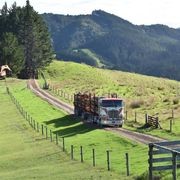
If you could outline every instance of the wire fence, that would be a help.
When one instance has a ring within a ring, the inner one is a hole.
[[[158,117],[159,121],[159,126],[160,124],[161,129],[164,129],[170,132],[173,132],[173,126],[175,126],[175,120],[176,118],[180,118],[180,114],[177,112],[176,114],[176,110],[172,107],[172,108],[162,110],[153,114],[148,112],[148,110],[147,109],[145,114],[144,112],[137,110],[125,110],[124,115],[124,117],[125,123],[129,124],[130,123],[136,123],[140,125],[138,126],[146,124],[146,117],[147,115],[155,117]],[[59,89],[53,85],[49,84],[49,90],[51,91],[58,96],[72,104],[74,100],[74,95],[68,93],[62,89]]]
[[[67,147],[66,143],[66,139],[65,137],[61,137],[59,136],[57,131],[54,131],[44,124],[37,121],[30,115],[15,97],[10,91],[8,87],[7,88],[7,92],[9,95],[12,101],[13,102],[20,113],[33,129],[35,131],[38,133],[41,133],[42,136],[45,137],[46,140],[48,140],[56,145],[61,148],[63,152],[70,156],[71,160],[78,160],[82,163],[86,162],[85,158],[84,159],[85,154],[84,147],[82,146],[78,147],[77,145],[71,144],[70,147]],[[125,163],[123,166],[124,168],[122,169],[122,159],[119,163],[119,166],[120,172],[129,176],[131,175],[130,170],[130,160],[129,155],[128,153],[124,153],[124,158],[122,157],[124,159],[124,163]],[[106,159],[104,159],[104,166],[103,168],[107,169],[109,171],[113,170],[113,169],[111,165],[112,164],[111,157],[111,151],[109,150],[105,150],[107,151],[104,151]],[[92,167],[99,167],[101,166],[97,166],[97,158],[96,149],[92,148],[94,149],[89,149],[89,152],[90,150],[92,154],[90,155],[91,157]],[[88,164],[89,162],[89,161],[87,162]],[[76,150],[76,154],[75,152]]]

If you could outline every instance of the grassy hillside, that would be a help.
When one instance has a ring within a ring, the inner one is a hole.
[[[61,148],[57,146],[53,143],[51,143],[39,134],[34,132],[27,122],[24,120],[17,110],[15,106],[11,101],[5,90],[4,81],[0,81],[0,95],[1,103],[0,114],[1,118],[0,125],[0,130],[1,134],[0,139],[0,179],[4,180],[35,179],[41,179],[45,180],[52,179],[62,180],[67,179],[109,179],[126,179],[126,177],[122,175],[118,175],[112,172],[108,172],[104,169],[93,168],[89,165],[80,163],[77,161],[71,161],[69,156],[63,152]],[[64,115],[63,113],[45,103],[38,99],[28,91],[27,92],[25,82],[15,80],[8,80],[9,85],[14,88],[14,92],[24,106],[28,105],[30,109],[26,108],[34,115],[35,118],[41,117],[40,116],[36,108],[37,106],[40,112],[44,113],[48,111],[52,113],[52,117],[48,116],[46,118],[47,112],[42,118],[38,118],[42,121],[45,120],[50,121],[48,120],[55,117],[57,118]],[[29,97],[25,96],[29,94]],[[44,107],[47,110],[43,110]]]
[[[141,129],[141,131],[152,134],[171,139],[178,139],[180,136],[180,84],[179,82],[161,78],[157,78],[148,76],[144,76],[136,74],[117,71],[99,69],[89,66],[83,64],[71,63],[73,62],[54,61],[51,65],[44,70],[46,78],[49,80],[50,84],[53,84],[55,88],[62,89],[67,93],[71,95],[76,92],[88,92],[95,93],[98,95],[106,95],[109,93],[116,93],[125,100],[126,104],[126,109],[128,112],[128,121],[126,121],[127,128],[135,129],[140,131],[139,127],[143,126],[145,119],[145,113],[148,113],[150,115],[158,115],[163,130]],[[173,133],[169,132],[169,127],[170,119],[172,119],[172,109],[174,114]],[[135,111],[137,115],[137,123],[134,122]]]

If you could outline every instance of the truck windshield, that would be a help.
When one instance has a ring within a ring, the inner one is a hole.
[[[101,106],[104,107],[122,107],[123,105],[123,101],[121,100],[102,100]]]

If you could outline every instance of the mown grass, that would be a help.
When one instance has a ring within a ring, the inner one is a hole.
[[[17,179],[17,180],[22,179],[44,179],[42,180],[51,179],[73,179],[120,179],[131,179],[131,177],[126,177],[119,173],[108,172],[108,171],[102,168],[92,168],[92,166],[85,163],[82,164],[75,160],[71,161],[69,156],[62,151],[62,149],[49,141],[47,141],[44,137],[32,130],[29,125],[22,117],[6,92],[3,81],[0,81],[0,97],[1,103],[0,114],[1,118],[0,125],[0,130],[1,134],[0,139],[0,179],[4,180]],[[26,88],[25,82],[14,80],[8,80],[8,83],[16,96],[29,112],[34,115],[35,118],[42,122],[48,123],[50,118],[58,118],[65,115],[63,113],[43,102],[39,99],[30,93]],[[46,116],[52,112],[51,116]]]
[[[128,112],[128,119],[125,127],[131,129],[158,136],[169,139],[179,139],[180,137],[180,82],[175,81],[166,79],[140,75],[131,73],[124,72],[99,69],[89,66],[83,64],[79,64],[71,62],[55,61],[48,66],[44,71],[45,75],[49,82],[51,84],[56,88],[61,89],[67,93],[71,95],[76,92],[88,92],[95,93],[100,96],[105,95],[109,93],[116,93],[125,100],[126,104],[126,109]],[[148,129],[140,129],[145,122],[145,115],[147,113],[150,115],[157,115],[159,118],[161,127],[163,128],[162,130]],[[173,132],[169,132],[170,127],[170,120],[172,117],[172,110],[173,108],[174,115]],[[137,115],[137,122],[135,122],[135,111]],[[42,80],[38,81],[42,84],[43,82]],[[133,104],[139,105],[135,107]]]
[[[65,142],[66,150],[69,155],[70,151],[70,146],[74,144],[74,156],[76,160],[80,161],[80,146],[83,146],[84,157],[84,161],[92,167],[92,150],[94,147],[96,154],[96,159],[97,167],[104,169],[107,169],[106,150],[110,150],[111,167],[112,171],[118,173],[121,177],[126,177],[125,158],[125,152],[129,153],[130,163],[130,172],[133,177],[138,176],[147,171],[148,147],[122,138],[119,135],[104,131],[103,129],[99,129],[91,126],[87,124],[83,124],[80,120],[68,115],[45,102],[38,98],[27,89],[24,81],[15,82],[9,80],[8,85],[9,83],[10,90],[22,105],[27,112],[38,122],[46,124],[48,128],[53,130],[53,132],[58,132],[59,136],[59,140],[62,146],[62,138],[60,137],[65,137]]]

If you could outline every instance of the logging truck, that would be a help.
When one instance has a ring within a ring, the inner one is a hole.
[[[89,120],[94,123],[96,123],[100,125],[115,126],[122,127],[124,120],[124,101],[120,98],[118,98],[116,94],[106,97],[98,97],[94,95],[88,94],[84,93],[86,94],[77,93],[79,94],[74,94],[74,114],[81,117],[85,120]]]
[[[7,71],[11,71],[11,70],[8,65],[4,65],[0,66],[0,76],[1,80],[3,78],[5,78]]]

